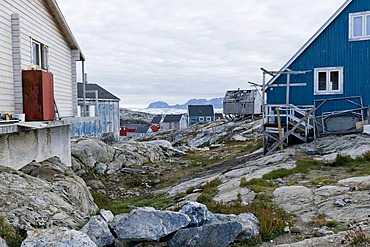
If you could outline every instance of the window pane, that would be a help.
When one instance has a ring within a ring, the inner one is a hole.
[[[40,45],[38,43],[34,43],[33,41],[32,45],[33,53],[32,53],[33,55],[32,60],[33,64],[41,66],[39,65],[41,65],[40,60]]]
[[[363,22],[363,16],[358,16],[353,18],[353,37],[359,37],[363,36],[363,29],[362,31],[363,25],[362,26]]]
[[[370,36],[370,15],[367,15],[366,18],[366,35],[369,36]]]
[[[42,68],[47,69],[48,69],[48,47],[43,45],[42,56]]]
[[[330,73],[330,78],[331,86],[331,90],[339,90],[339,71],[333,71],[331,72]]]
[[[326,91],[326,72],[318,72],[318,90],[321,91]]]

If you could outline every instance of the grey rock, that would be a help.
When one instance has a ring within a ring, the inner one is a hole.
[[[110,230],[107,222],[100,216],[92,216],[88,222],[80,231],[88,235],[93,242],[98,246],[104,246],[113,244],[115,239]]]
[[[86,182],[87,183],[85,184],[94,190],[104,189],[105,187],[105,186],[100,180],[94,179],[96,180],[90,180]]]
[[[109,210],[101,209],[100,211],[100,215],[102,216],[105,221],[109,223],[109,222],[113,221],[114,217],[113,213]]]
[[[111,146],[101,141],[94,139],[84,139],[72,144],[71,147],[71,152],[73,157],[80,161],[83,165],[87,167],[94,168],[96,163],[103,163],[107,164],[113,161],[115,153],[115,149]]]
[[[290,232],[293,234],[301,234],[302,230],[300,227],[295,226],[290,228]]]
[[[335,233],[332,231],[327,229],[329,228],[325,226],[321,228],[318,230],[318,235],[321,236],[333,235]]]
[[[249,213],[243,213],[238,215],[232,214],[213,214],[209,212],[207,216],[207,220],[206,224],[213,224],[231,222],[235,222],[240,223],[242,227],[242,231],[240,233],[237,238],[239,240],[248,239],[259,234],[259,226],[258,228],[259,221],[253,214]]]
[[[29,230],[35,228],[42,228],[54,226],[63,226],[71,228],[77,227],[82,224],[86,223],[90,214],[97,212],[97,207],[84,181],[79,177],[75,175],[64,175],[66,167],[62,166],[58,168],[57,165],[60,165],[58,160],[53,159],[46,162],[41,162],[38,172],[38,177],[27,175],[22,172],[14,170],[10,168],[0,167],[0,195],[0,214],[5,216],[8,220],[15,228],[20,229]],[[55,165],[49,163],[55,161]]]
[[[253,214],[249,213],[243,213],[238,215],[237,214],[235,221],[241,224],[242,226],[242,230],[238,237],[238,239],[244,240],[242,239],[248,239],[252,237],[252,236],[256,236],[259,235],[259,229],[258,227],[259,221]]]
[[[170,247],[184,246],[194,247],[213,246],[222,247],[227,246],[235,240],[242,230],[242,224],[235,222],[225,222],[227,223],[208,224],[198,227],[183,229],[178,230],[172,238],[167,242]]]
[[[8,246],[5,240],[0,237],[0,247],[8,247]]]
[[[189,227],[195,227],[203,225],[207,220],[207,214],[208,210],[206,206],[203,204],[195,202],[190,202],[190,201],[185,203],[179,212],[187,215],[190,217],[191,221],[189,225]]]
[[[51,228],[43,230],[37,229],[27,232],[27,237],[22,243],[21,247],[70,247],[74,246],[83,247],[95,247],[97,246],[86,234],[79,231],[74,230],[70,230],[66,228],[57,228],[53,227],[55,228]]]
[[[108,167],[106,164],[102,163],[97,163],[95,166],[95,170],[97,174],[104,175]]]
[[[134,209],[128,214],[121,217],[119,221],[114,224],[114,229],[115,233],[120,240],[135,241],[155,241],[172,233],[182,228],[187,226],[191,220],[187,215],[180,213],[169,211],[160,211],[153,208],[147,207],[142,208],[138,208]]]
[[[344,207],[347,203],[342,199],[338,199],[338,198],[334,200],[333,204],[337,207]]]

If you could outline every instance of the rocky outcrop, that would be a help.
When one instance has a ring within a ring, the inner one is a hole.
[[[53,158],[40,163],[34,162],[22,169],[31,175],[5,167],[0,167],[0,192],[2,196],[0,198],[0,214],[5,216],[10,223],[17,229],[28,230],[36,228],[46,228],[54,226],[61,226],[71,228],[75,228],[88,221],[89,215],[96,212],[97,208],[85,183],[81,178],[77,176],[56,158]]]
[[[310,222],[317,214],[321,214],[325,215],[327,220],[334,220],[338,222],[350,222],[352,221],[359,222],[367,220],[369,215],[367,210],[370,206],[370,199],[368,196],[369,190],[352,190],[346,185],[352,179],[345,179],[337,183],[337,185],[325,186],[310,189],[304,186],[284,186],[279,188],[274,191],[274,201],[288,212],[293,213],[306,222]],[[355,179],[360,181],[360,178]]]
[[[28,237],[22,243],[21,247],[67,247],[75,246],[82,247],[93,247],[97,246],[86,234],[76,230],[72,230],[65,228],[53,228],[55,227],[43,230],[38,229],[32,230],[27,233]]]
[[[261,123],[260,121],[255,121],[245,120],[247,121],[232,122],[218,121],[198,124],[190,126],[185,129],[176,131],[160,132],[147,138],[154,140],[161,139],[170,141],[175,146],[184,149],[188,148],[195,149],[199,147],[208,147],[213,144],[218,144],[227,141],[234,141],[243,142],[258,139],[261,135],[260,131]]]
[[[300,145],[299,149],[300,149],[308,153],[321,154],[317,159],[329,162],[333,162],[338,154],[351,156],[353,159],[364,154],[364,153],[369,152],[370,148],[369,136],[365,134],[352,134],[343,136],[335,135],[328,136],[326,137],[318,138],[316,142],[308,143]]]
[[[79,174],[85,174],[87,169],[93,169],[97,173],[101,175],[122,172],[122,169],[140,166],[146,163],[152,163],[162,161],[169,157],[183,155],[183,152],[173,148],[170,142],[162,140],[155,141],[141,142],[130,141],[122,143],[118,143],[113,146],[107,144],[101,141],[94,139],[84,139],[72,144],[72,167],[75,172]]]

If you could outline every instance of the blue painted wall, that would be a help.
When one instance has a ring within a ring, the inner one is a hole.
[[[119,105],[119,101],[99,101],[98,106],[98,116],[94,117],[79,117],[64,119],[62,120],[70,125],[70,131],[71,137],[88,136],[100,135],[106,133],[113,133],[117,141],[119,137],[120,124]]]
[[[304,87],[290,87],[290,103],[297,105],[313,105],[315,100],[319,99],[345,97],[352,96],[362,96],[364,102],[364,106],[370,106],[370,40],[360,41],[349,41],[349,14],[364,11],[370,11],[370,0],[354,0],[315,40],[288,68],[295,71],[304,70],[312,70],[312,72],[302,75],[291,76],[291,82],[304,82],[308,85]],[[343,94],[327,95],[314,95],[314,69],[325,67],[339,67],[344,66],[344,79]],[[277,88],[271,88],[267,90],[267,104],[284,104],[286,100],[286,87],[281,87]],[[344,101],[334,102],[327,105],[326,108],[319,109],[317,115],[324,111],[344,110],[349,105]],[[286,83],[286,76],[282,74],[274,83]]]

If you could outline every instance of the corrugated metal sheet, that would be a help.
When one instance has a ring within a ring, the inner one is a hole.
[[[290,87],[290,103],[297,105],[313,105],[315,100],[329,98],[333,98],[355,96],[362,96],[364,102],[364,106],[370,106],[370,40],[360,41],[349,41],[349,14],[364,11],[370,11],[370,1],[366,0],[358,0],[352,2],[316,39],[288,68],[295,71],[302,70],[311,70],[313,71],[304,75],[291,76],[291,82],[304,82],[308,84],[304,87]],[[314,95],[314,74],[313,70],[316,68],[329,67],[339,67],[344,66],[344,89],[343,94],[327,95]],[[281,104],[285,103],[286,95],[286,87],[280,87],[278,88],[269,88],[267,91],[267,102],[270,104]],[[333,111],[339,109],[345,108],[347,103],[344,101],[332,102]],[[286,83],[286,76],[282,75],[277,79],[275,83]]]

